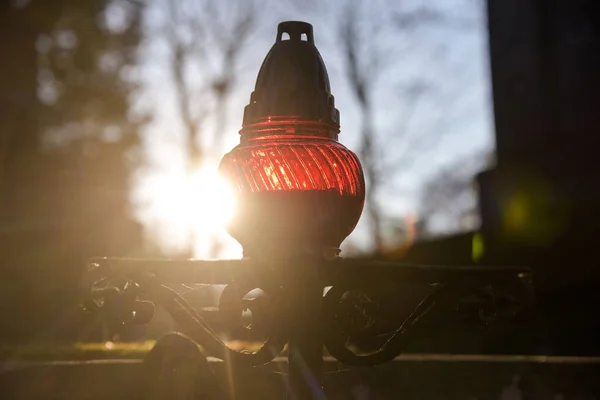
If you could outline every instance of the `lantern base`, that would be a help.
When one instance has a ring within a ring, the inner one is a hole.
[[[341,249],[334,247],[319,248],[309,247],[299,247],[298,245],[291,246],[265,247],[243,247],[243,259],[268,259],[305,258],[331,260],[338,258],[340,258]]]
[[[359,218],[363,205],[362,197],[343,195],[334,190],[322,190],[310,191],[294,190],[292,191],[271,191],[245,194],[240,196],[238,203],[238,211],[227,231],[244,247],[244,256],[261,257],[266,254],[270,257],[279,254],[290,256],[306,255],[330,258],[339,254],[339,247],[342,242],[353,230]]]

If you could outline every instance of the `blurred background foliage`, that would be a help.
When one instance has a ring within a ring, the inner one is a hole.
[[[130,194],[132,161],[139,161],[140,129],[147,119],[130,112],[130,100],[138,85],[127,71],[137,64],[137,53],[142,37],[141,26],[142,4],[127,3],[128,16],[115,25],[106,17],[114,3],[109,1],[65,1],[36,1],[2,2],[0,17],[2,60],[0,64],[0,123],[1,127],[0,168],[0,221],[2,264],[2,333],[14,340],[25,340],[32,335],[57,334],[56,330],[68,329],[64,322],[73,308],[86,258],[97,252],[116,255],[131,254],[141,249],[142,226],[131,218]],[[47,327],[51,320],[55,325],[43,334],[40,328]]]

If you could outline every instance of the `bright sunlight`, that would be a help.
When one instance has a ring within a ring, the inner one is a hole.
[[[182,181],[176,184],[182,185],[180,190],[185,196],[186,200],[183,204],[183,209],[179,210],[176,214],[181,214],[179,218],[191,218],[191,221],[194,225],[199,224],[209,227],[220,228],[230,220],[233,215],[235,208],[235,202],[234,197],[229,185],[220,177],[216,169],[207,167],[203,167],[189,177],[185,177]]]
[[[233,216],[235,209],[235,199],[231,188],[219,175],[216,167],[204,165],[194,173],[190,175],[183,172],[162,174],[149,182],[152,199],[151,212],[156,222],[158,233],[161,237],[165,236],[170,245],[176,247],[182,247],[182,243],[193,243],[194,255],[198,257],[210,257],[223,256],[224,254],[208,254],[210,247],[216,241],[227,242],[224,250],[227,256],[233,256],[239,251],[231,249],[231,243],[234,239],[230,239],[225,230],[225,225]]]

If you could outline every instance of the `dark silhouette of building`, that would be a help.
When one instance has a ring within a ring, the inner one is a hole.
[[[597,228],[600,224],[600,114],[597,110],[600,95],[600,3],[586,0],[562,1],[509,1],[489,0],[490,49],[497,145],[497,167],[480,175],[482,230],[490,253],[487,259],[496,263],[527,263],[533,267],[539,302],[540,328],[551,341],[553,351],[561,353],[596,354],[600,349],[596,339],[600,328],[595,309],[600,297],[600,259],[596,250],[600,244]]]

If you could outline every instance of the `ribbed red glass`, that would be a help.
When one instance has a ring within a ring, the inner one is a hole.
[[[237,213],[228,229],[229,233],[243,245],[245,256],[266,251],[321,253],[335,254],[341,243],[354,229],[362,211],[365,195],[365,187],[362,169],[356,155],[337,141],[337,128],[316,121],[280,117],[266,119],[262,122],[245,127],[241,132],[241,143],[223,158],[220,167],[221,174],[235,185],[237,196]]]

